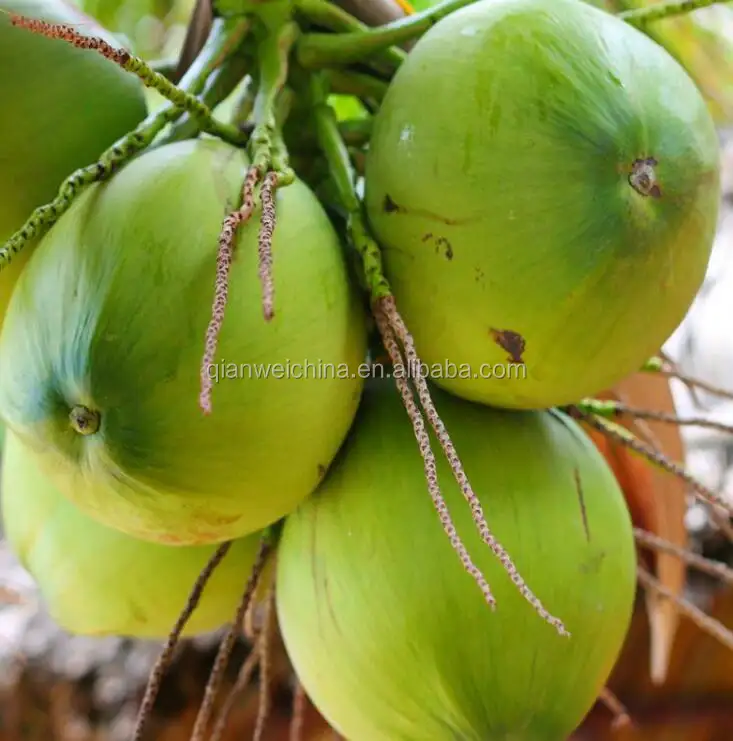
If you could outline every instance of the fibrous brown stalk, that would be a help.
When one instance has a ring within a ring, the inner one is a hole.
[[[603,704],[613,715],[612,727],[614,730],[632,725],[631,717],[626,709],[615,694],[611,690],[606,687],[601,692],[598,698]]]
[[[227,554],[231,546],[231,542],[226,542],[218,547],[200,574],[195,583],[184,608],[169,635],[165,645],[151,672],[138,715],[136,726],[133,733],[133,741],[141,741],[150,715],[161,686],[163,678],[171,663],[182,632],[191,616],[198,605],[206,585],[215,570]]]
[[[676,604],[680,612],[686,616],[702,630],[717,640],[727,648],[733,650],[733,633],[718,621],[685,599],[680,597],[666,587],[642,567],[637,567],[638,581],[643,588],[651,591],[660,597],[671,600]]]
[[[237,637],[240,632],[244,616],[249,607],[268,557],[273,547],[268,532],[262,538],[253,568],[249,576],[241,599],[234,616],[230,627],[221,643],[204,692],[204,698],[195,722],[190,741],[203,741],[210,722],[218,692]]]
[[[275,588],[274,583],[270,585],[266,601],[263,626],[259,646],[260,665],[259,704],[254,733],[252,741],[264,741],[264,736],[266,725],[270,710],[271,673],[271,643],[275,627],[274,623],[275,609]]]
[[[293,694],[292,715],[289,731],[289,741],[302,741],[307,698],[304,687],[300,681],[296,679],[296,683]]]
[[[725,583],[733,585],[733,570],[727,564],[703,557],[640,528],[634,528],[634,535],[637,543],[646,548],[674,555],[688,565],[703,573],[716,577]]]

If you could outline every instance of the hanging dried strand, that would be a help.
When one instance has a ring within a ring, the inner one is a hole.
[[[728,649],[733,650],[733,632],[687,600],[677,595],[666,587],[649,572],[642,567],[637,567],[638,581],[643,588],[662,598],[674,601],[680,613],[687,617],[704,632],[717,640]]]
[[[474,578],[490,607],[495,610],[496,602],[488,583],[480,570],[473,562],[457,531],[439,486],[435,456],[431,449],[429,436],[420,411],[414,399],[412,391],[406,378],[398,374],[394,379],[400,393],[420,449],[429,492],[446,534],[459,557],[466,571]],[[378,302],[374,308],[374,315],[384,345],[394,366],[404,367],[405,363],[389,318],[382,303]]]
[[[566,407],[567,412],[575,418],[583,421],[591,427],[609,438],[618,442],[668,473],[676,476],[685,482],[699,499],[720,508],[729,514],[733,514],[733,506],[729,503],[719,494],[715,492],[686,471],[683,466],[669,459],[660,452],[640,440],[627,430],[595,414],[586,412],[577,406]]]
[[[163,75],[155,71],[141,59],[132,55],[125,49],[115,48],[105,41],[99,38],[82,34],[69,25],[53,23],[16,14],[10,13],[10,20],[12,25],[51,39],[63,41],[78,48],[96,52],[139,78],[145,86],[155,90],[177,107],[189,113],[196,119],[203,130],[224,140],[236,144],[245,144],[248,138],[238,128],[216,120],[207,106],[194,95],[188,93],[178,87]]]
[[[259,644],[255,644],[243,664],[240,670],[236,680],[227,697],[217,718],[211,735],[209,741],[221,741],[224,735],[229,718],[237,700],[249,685],[260,660],[260,651]]]
[[[258,168],[250,167],[242,188],[242,206],[227,216],[223,223],[219,239],[215,285],[212,313],[206,334],[204,355],[202,361],[200,375],[200,391],[199,404],[203,414],[212,414],[212,405],[213,379],[210,371],[213,364],[223,323],[228,297],[230,273],[233,259],[237,232],[240,226],[247,223],[253,213],[255,204],[255,190],[260,174]]]
[[[253,568],[248,579],[241,599],[234,616],[230,627],[221,643],[204,692],[204,697],[195,722],[190,741],[203,741],[208,728],[215,704],[219,689],[237,638],[240,632],[244,616],[248,610],[265,565],[273,546],[270,532],[266,531],[262,537]]]
[[[669,354],[664,351],[660,351],[658,357],[666,366],[667,369],[672,371],[677,379],[684,385],[694,404],[700,407],[700,399],[698,389],[690,380],[686,380],[681,377],[681,373],[678,362],[673,359]]]
[[[569,635],[562,621],[551,615],[530,589],[518,571],[506,549],[500,544],[489,528],[480,500],[473,490],[450,436],[435,407],[425,378],[421,371],[421,363],[415,348],[414,341],[397,309],[394,299],[390,296],[379,301],[380,310],[404,347],[405,351],[406,364],[417,390],[420,401],[430,424],[450,465],[453,475],[470,507],[474,522],[483,541],[492,551],[524,598],[531,604],[540,616],[557,630],[560,635]]]
[[[630,726],[632,725],[631,717],[625,707],[614,693],[607,687],[602,689],[599,695],[599,701],[609,710],[613,717],[612,726],[614,730]]]
[[[272,272],[272,240],[276,222],[276,214],[274,193],[278,183],[278,173],[270,171],[265,177],[261,190],[261,201],[262,205],[261,222],[258,243],[258,258],[259,266],[258,271],[263,293],[262,301],[265,320],[270,322],[274,317],[274,286]]]
[[[203,569],[195,583],[184,608],[174,626],[151,672],[143,699],[139,711],[135,728],[133,734],[133,741],[141,741],[164,677],[173,660],[175,650],[178,644],[182,633],[188,621],[198,605],[208,582],[214,572],[231,548],[231,542],[227,542],[219,546]]]
[[[302,683],[296,678],[293,696],[291,719],[289,730],[289,741],[303,741],[303,735],[307,697]]]
[[[724,563],[698,555],[640,528],[634,528],[634,536],[638,544],[646,548],[675,556],[691,567],[701,572],[715,577],[728,584],[733,585],[733,570]]]
[[[259,704],[254,733],[252,741],[264,741],[266,725],[270,713],[271,697],[271,658],[272,640],[275,629],[274,619],[275,615],[275,586],[274,581],[269,588],[265,606],[265,611],[261,636],[259,643],[260,668],[259,687]]]
[[[733,426],[714,421],[703,417],[694,417],[684,418],[672,413],[652,410],[647,410],[627,405],[621,402],[604,400],[585,400],[577,405],[580,409],[608,418],[618,418],[627,416],[644,420],[648,420],[681,426],[694,426],[718,431],[727,434],[733,435]]]

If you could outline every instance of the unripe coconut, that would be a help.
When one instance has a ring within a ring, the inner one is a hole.
[[[511,412],[482,407],[435,390],[434,398],[492,528],[535,594],[572,634],[562,637],[526,602],[478,534],[467,505],[442,456],[438,461],[439,482],[460,536],[494,592],[498,608],[493,612],[452,548],[427,494],[421,458],[397,393],[385,382],[368,389],[348,440],[319,490],[286,519],[278,554],[276,595],[279,619],[286,648],[307,693],[331,724],[350,741],[484,741],[491,738],[518,741],[564,741],[592,706],[612,670],[629,625],[635,593],[635,553],[630,519],[618,484],[599,452],[573,421],[558,412]]]
[[[399,307],[436,382],[464,398],[510,408],[540,408],[565,404],[612,386],[654,354],[684,316],[703,279],[714,239],[719,200],[719,147],[716,131],[703,99],[685,71],[656,43],[618,18],[578,0],[483,0],[457,11],[435,25],[416,45],[394,78],[375,121],[366,168],[366,202],[371,225],[384,250],[385,267]]]
[[[225,216],[237,202],[249,162],[244,152],[215,139],[184,141],[156,148],[134,160],[106,183],[88,189],[44,238],[13,293],[0,343],[0,415],[36,454],[44,469],[65,495],[102,522],[140,538],[169,543],[211,543],[245,535],[280,519],[316,488],[352,423],[363,383],[358,370],[366,351],[364,316],[348,277],[339,240],[317,198],[299,181],[277,192],[278,223],[274,233],[275,319],[264,321],[257,264],[259,212],[239,230],[216,363],[208,369],[213,380],[213,414],[206,416],[199,407],[200,369],[213,298],[219,233]]]
[[[42,20],[72,25],[81,33],[100,37],[117,46],[117,42],[91,18],[81,13],[72,5],[61,0],[0,0],[0,100],[3,104],[0,119],[0,246],[21,228],[33,210],[54,198],[63,180],[74,171],[96,161],[101,153],[138,124],[147,114],[143,88],[139,80],[94,52],[75,48],[59,40],[52,40],[11,25],[8,12]],[[4,315],[14,286],[35,245],[33,241],[0,272],[0,322]]]
[[[81,635],[114,635],[155,639],[167,636],[185,605],[195,581],[216,550],[215,546],[166,546],[138,540],[106,527],[84,514],[55,488],[39,469],[33,456],[13,434],[8,432],[3,451],[1,508],[6,539],[22,564],[34,579],[51,616],[64,630]],[[201,599],[184,630],[185,636],[217,629],[232,619],[258,551],[259,536],[252,535],[235,541],[207,583]]]

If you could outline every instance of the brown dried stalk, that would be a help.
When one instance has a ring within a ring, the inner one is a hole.
[[[705,613],[687,600],[678,596],[666,587],[642,567],[637,567],[637,574],[639,582],[643,588],[653,592],[660,597],[671,600],[676,604],[680,612],[685,615],[702,630],[718,641],[727,648],[733,650],[733,633],[718,621]]]
[[[615,694],[610,691],[606,686],[601,692],[598,699],[613,715],[612,727],[614,730],[632,725],[631,717],[626,709]]]
[[[212,398],[213,380],[210,374],[210,368],[213,363],[223,322],[228,299],[229,279],[233,257],[235,239],[238,227],[249,220],[254,209],[254,191],[260,175],[258,168],[250,167],[244,182],[242,192],[243,203],[241,207],[226,217],[223,223],[219,239],[219,244],[212,315],[206,332],[205,349],[200,372],[200,382],[201,386],[199,404],[204,414],[210,414],[212,410]]]
[[[389,326],[403,345],[408,367],[418,369],[413,380],[421,403],[430,424],[449,463],[454,476],[471,510],[473,520],[483,541],[499,560],[507,573],[524,598],[531,604],[540,616],[557,630],[560,635],[570,636],[561,620],[551,615],[530,589],[518,571],[506,549],[500,544],[489,528],[480,500],[473,490],[448,432],[438,413],[432,400],[427,382],[420,371],[421,363],[415,347],[414,341],[397,309],[394,298],[390,296],[380,300],[378,310],[385,318]]]
[[[261,539],[258,553],[252,570],[249,576],[241,599],[236,611],[231,625],[220,645],[217,655],[204,692],[204,698],[195,722],[190,741],[203,741],[209,724],[218,692],[237,637],[240,631],[244,616],[249,607],[268,557],[272,549],[272,543],[267,532]]]
[[[663,454],[640,440],[627,430],[611,423],[597,415],[585,412],[577,407],[568,407],[567,412],[575,418],[583,421],[591,427],[643,457],[647,460],[668,473],[676,476],[685,482],[699,499],[722,509],[729,514],[733,515],[733,507],[720,495],[712,490],[686,471],[683,466],[669,459]]]
[[[227,723],[232,710],[237,699],[249,684],[260,659],[260,653],[259,644],[256,644],[251,650],[241,668],[236,681],[231,689],[216,721],[212,733],[210,737],[210,741],[219,741],[223,738]]]
[[[205,587],[213,573],[227,554],[231,546],[231,542],[226,542],[218,547],[200,574],[195,583],[185,606],[168,637],[166,643],[151,672],[139,712],[133,735],[133,741],[141,741],[165,674],[173,660],[174,652],[184,628],[199,603]]]
[[[275,627],[274,623],[275,609],[275,587],[274,582],[270,586],[266,602],[264,620],[259,646],[260,666],[260,679],[259,686],[260,692],[258,713],[253,737],[253,741],[263,741],[267,720],[269,716],[271,699],[270,693],[271,689],[271,680],[270,676],[271,668],[271,644]]]
[[[307,699],[304,687],[300,681],[296,679],[296,684],[293,695],[292,711],[292,715],[289,732],[289,741],[302,741]]]
[[[727,564],[695,554],[686,549],[639,528],[634,528],[634,535],[637,543],[647,548],[676,556],[685,563],[699,571],[718,578],[725,583],[733,585],[733,570]]]
[[[733,435],[733,426],[714,421],[703,417],[695,417],[683,418],[672,413],[650,410],[646,410],[629,406],[620,402],[614,402],[614,414],[620,417],[626,415],[640,419],[655,421],[682,426],[693,426],[715,430],[724,433]]]

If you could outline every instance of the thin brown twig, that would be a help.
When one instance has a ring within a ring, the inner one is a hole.
[[[585,422],[591,427],[635,452],[666,472],[676,476],[686,483],[699,499],[721,508],[727,512],[733,515],[733,507],[720,495],[712,490],[686,471],[683,466],[669,459],[663,454],[635,437],[632,433],[624,428],[614,425],[598,415],[586,412],[576,407],[568,407],[567,410],[572,416]]]
[[[404,347],[408,367],[419,370],[414,375],[414,381],[420,401],[432,428],[448,461],[452,472],[471,511],[473,520],[484,543],[489,547],[524,598],[544,620],[554,627],[560,635],[570,636],[562,621],[551,614],[534,594],[518,571],[509,554],[490,530],[480,500],[473,490],[464,468],[448,432],[435,407],[426,381],[421,371],[421,362],[416,350],[413,339],[397,309],[394,299],[390,296],[381,300],[382,311]]]
[[[733,400],[733,391],[723,389],[703,380],[695,378],[671,368],[663,368],[656,372],[665,377],[670,378],[677,379],[687,386],[692,388],[696,388],[719,397]]]
[[[634,528],[634,535],[637,542],[644,547],[676,556],[685,563],[699,571],[718,578],[725,583],[733,585],[733,570],[727,564],[695,554],[686,549],[657,536],[640,528]]]
[[[289,732],[289,741],[302,741],[307,699],[306,693],[302,683],[297,677],[293,695],[292,716]]]
[[[243,202],[241,207],[227,216],[223,223],[219,239],[214,295],[211,318],[207,328],[204,355],[202,361],[200,375],[200,390],[199,405],[204,414],[211,414],[213,382],[210,370],[213,363],[223,322],[228,299],[229,279],[234,252],[235,240],[238,228],[249,220],[254,209],[254,190],[260,175],[258,168],[251,167],[244,181],[242,192]]]
[[[714,421],[703,417],[696,417],[682,418],[673,413],[651,410],[646,410],[634,407],[618,402],[614,402],[615,409],[614,413],[619,416],[628,415],[636,418],[683,426],[693,426],[710,429],[733,435],[733,426]]]
[[[613,716],[612,727],[614,730],[632,725],[632,720],[627,710],[614,693],[609,688],[605,687],[601,691],[598,698],[603,705],[610,711]]]
[[[637,567],[638,580],[642,587],[655,593],[661,597],[673,601],[681,612],[703,631],[717,640],[728,649],[733,650],[733,633],[720,622],[707,614],[687,600],[677,595],[660,582],[642,567]]]
[[[260,687],[258,712],[252,741],[263,741],[267,721],[270,713],[271,692],[271,651],[274,628],[275,602],[275,586],[274,581],[269,588],[265,608],[265,612],[260,642]]]
[[[141,741],[145,728],[161,686],[163,678],[171,663],[182,632],[199,603],[205,587],[213,573],[227,554],[231,546],[231,540],[219,546],[201,572],[194,585],[186,604],[174,626],[151,672],[142,702],[139,711],[135,728],[133,734],[133,741]]]
[[[249,684],[260,659],[260,647],[258,642],[252,648],[241,668],[236,680],[229,693],[215,723],[210,739],[210,741],[220,741],[223,737],[229,717],[237,699]]]
[[[262,537],[255,562],[247,581],[246,586],[230,627],[221,643],[205,689],[203,701],[196,719],[190,741],[202,741],[206,733],[220,686],[237,637],[240,631],[244,616],[249,607],[268,556],[272,548],[272,544],[268,533]]]

